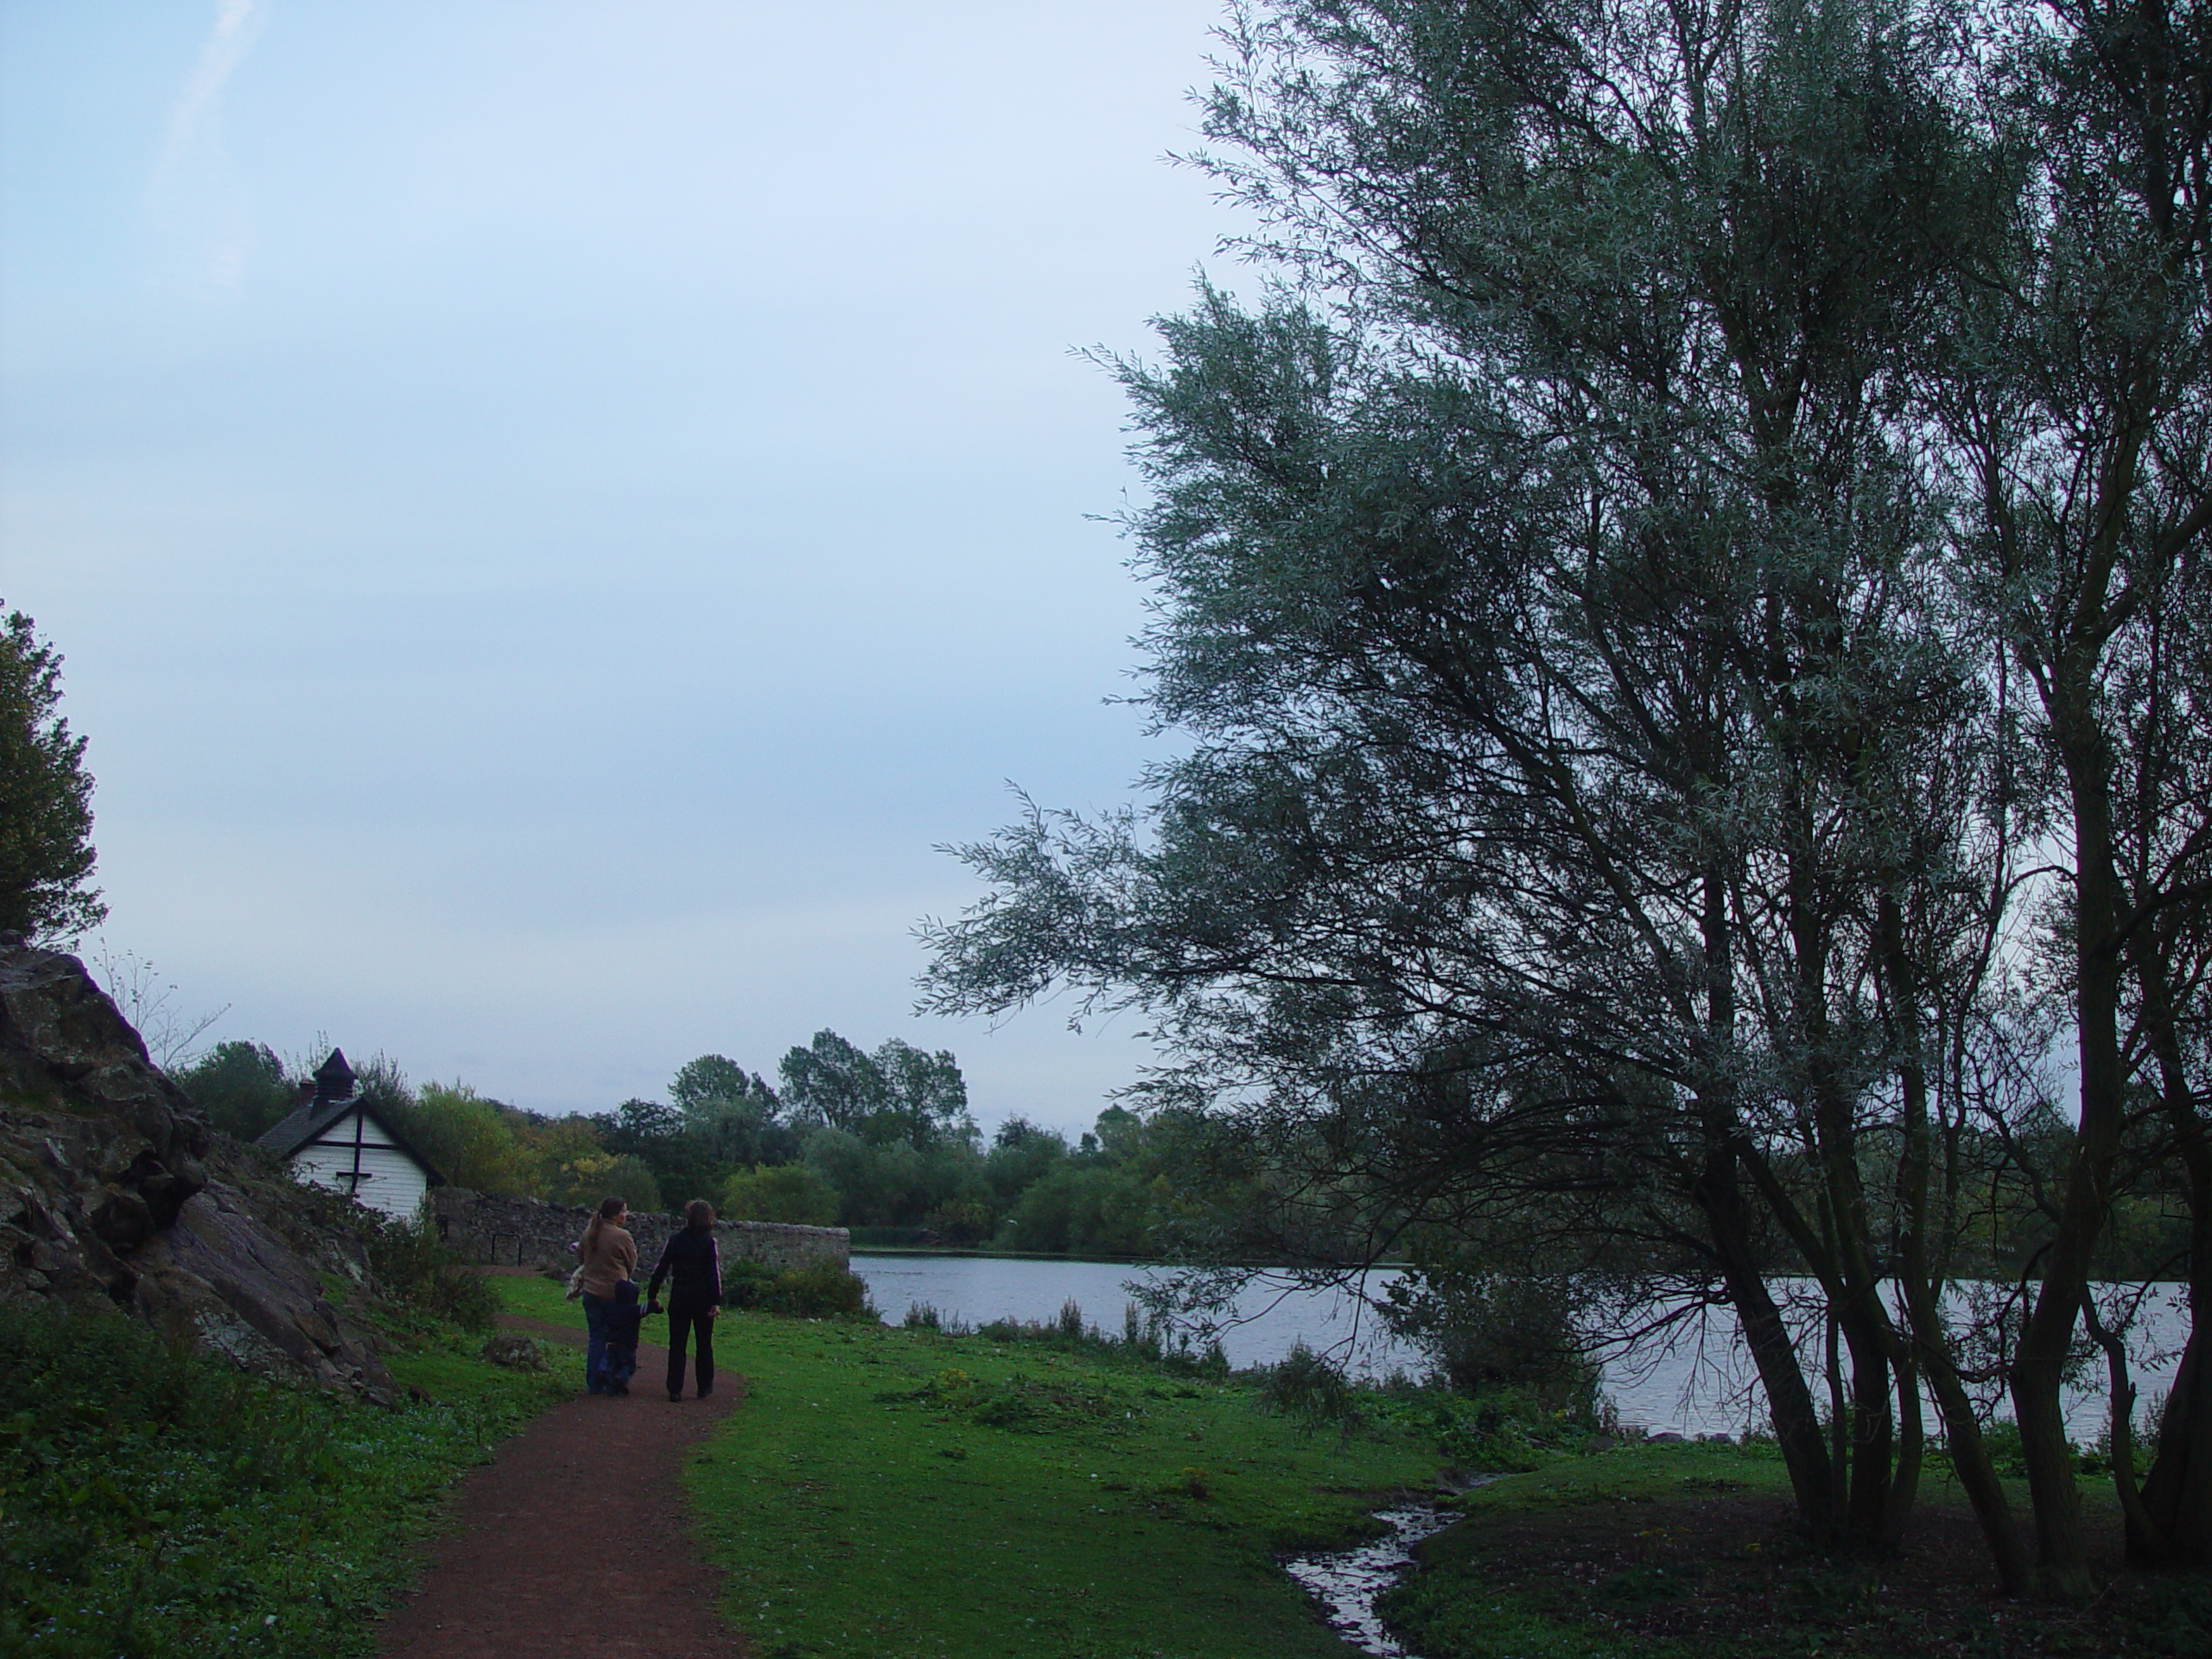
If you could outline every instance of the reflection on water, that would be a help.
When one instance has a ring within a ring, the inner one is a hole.
[[[1048,1323],[1068,1300],[1077,1302],[1089,1323],[1118,1332],[1134,1283],[1154,1278],[1157,1270],[1137,1265],[995,1257],[855,1254],[851,1261],[887,1320],[896,1325],[912,1304],[924,1303],[975,1325],[1000,1317]],[[1752,1373],[1726,1308],[1713,1310],[1700,1330],[1686,1330],[1667,1350],[1605,1365],[1602,1386],[1626,1424],[1689,1434],[1742,1432],[1755,1411]],[[1420,1352],[1389,1338],[1372,1311],[1347,1293],[1254,1285],[1240,1294],[1235,1323],[1223,1332],[1223,1347],[1233,1367],[1280,1361],[1300,1338],[1312,1349],[1344,1355],[1357,1374],[1380,1377],[1395,1370],[1417,1374],[1424,1368]],[[2131,1347],[2138,1355],[2139,1423],[2164,1392],[2188,1325],[2179,1286],[2153,1298]],[[2104,1370],[2099,1363],[2066,1395],[2069,1433],[2085,1444],[2104,1428]],[[1396,1274],[1385,1269],[1367,1275],[1368,1294],[1378,1296]]]
[[[897,1324],[912,1304],[928,1304],[972,1325],[999,1318],[1050,1323],[1070,1299],[1079,1304],[1087,1321],[1113,1334],[1122,1330],[1124,1308],[1135,1299],[1130,1286],[1159,1276],[1143,1265],[971,1256],[854,1254],[851,1267],[868,1284],[873,1300],[887,1322]],[[1255,1286],[1241,1294],[1235,1324],[1223,1332],[1223,1346],[1231,1364],[1238,1368],[1280,1361],[1300,1338],[1316,1351],[1343,1349],[1363,1373],[1379,1376],[1396,1368],[1417,1373],[1423,1364],[1419,1352],[1390,1338],[1371,1310],[1349,1294]],[[1379,1295],[1395,1273],[1370,1274],[1370,1294]]]

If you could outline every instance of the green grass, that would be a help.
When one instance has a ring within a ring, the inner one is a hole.
[[[225,1363],[173,1347],[121,1313],[0,1307],[0,1652],[76,1659],[343,1659],[371,1650],[368,1621],[401,1590],[412,1569],[406,1546],[433,1521],[444,1487],[530,1416],[579,1385],[580,1364],[561,1353],[544,1375],[504,1371],[474,1357],[480,1339],[448,1332],[387,1357],[397,1380],[429,1396],[388,1410],[247,1378]]]
[[[1787,1473],[1778,1456],[1765,1448],[1748,1450],[1702,1443],[1629,1444],[1599,1457],[1559,1459],[1530,1471],[1507,1475],[1465,1494],[1460,1507],[1471,1516],[1590,1504],[1636,1505],[1727,1491],[1789,1492]]]
[[[1806,1547],[1791,1518],[1787,1476],[1771,1445],[1743,1448],[1681,1444],[1628,1446],[1593,1457],[1555,1459],[1466,1494],[1466,1520],[1423,1546],[1421,1570],[1382,1597],[1382,1610],[1408,1645],[1429,1659],[1885,1659],[1902,1653],[2005,1659],[2088,1659],[2121,1652],[2193,1659],[2212,1651],[2212,1579],[2120,1577],[2090,1605],[2012,1605],[1999,1601],[1955,1480],[1940,1461],[1928,1466],[1904,1558],[1872,1563],[1826,1557]],[[2082,1497],[2093,1528],[2114,1526],[2110,1490],[2087,1484]],[[2017,1515],[2026,1516],[2024,1487],[2009,1482]]]
[[[1254,1391],[1037,1345],[840,1322],[727,1315],[717,1338],[717,1363],[748,1379],[747,1404],[692,1460],[686,1476],[709,1548],[729,1574],[726,1611],[762,1659],[979,1659],[1046,1654],[1088,1659],[1241,1659],[1346,1653],[1274,1561],[1278,1550],[1334,1546],[1360,1531],[1378,1494],[1431,1483],[1438,1466],[1433,1438],[1395,1428],[1342,1439],[1261,1413]],[[505,1279],[499,1287],[515,1311],[573,1325],[582,1320],[550,1282]]]
[[[1745,1450],[1700,1444],[1627,1445],[1596,1457],[1557,1459],[1475,1489],[1459,1501],[1468,1522],[1427,1541],[1421,1570],[1386,1594],[1382,1605],[1395,1629],[1403,1630],[1429,1659],[1712,1659],[1711,1645],[1607,1630],[1604,1621],[1625,1608],[1673,1602],[1695,1586],[1696,1573],[1669,1562],[1648,1561],[1610,1573],[1592,1595],[1566,1576],[1533,1583],[1516,1573],[1498,1572],[1484,1523],[1584,1510],[1620,1518],[1620,1535],[1632,1548],[1672,1541],[1674,1505],[1721,1493],[1788,1494],[1787,1471],[1770,1449]]]
[[[1924,1534],[1910,1571],[1823,1559],[1796,1538],[1784,1471],[1770,1445],[1632,1444],[1587,1455],[1588,1431],[1502,1394],[1467,1402],[1421,1390],[1357,1390],[1350,1438],[1262,1412],[1255,1388],[1141,1365],[1099,1339],[1035,1329],[1014,1339],[731,1315],[716,1345],[728,1370],[751,1379],[751,1398],[692,1462],[687,1477],[709,1547],[730,1573],[728,1611],[760,1659],[979,1659],[1036,1654],[1108,1659],[1345,1655],[1274,1565],[1278,1551],[1341,1543],[1389,1489],[1427,1486],[1439,1464],[1521,1468],[1458,1499],[1468,1518],[1422,1547],[1423,1568],[1384,1597],[1384,1610],[1408,1646],[1428,1659],[1883,1659],[1901,1652],[2006,1659],[2088,1659],[2120,1651],[2200,1659],[2212,1628],[2212,1578],[2122,1579],[2091,1608],[2012,1607],[1995,1600],[1955,1481],[1939,1459],[1923,1471],[1920,1514],[1949,1516],[1957,1548]],[[550,1282],[506,1280],[499,1288],[517,1309],[574,1326],[582,1317]],[[2088,1482],[2083,1498],[2093,1524],[2110,1526],[2110,1489]]]

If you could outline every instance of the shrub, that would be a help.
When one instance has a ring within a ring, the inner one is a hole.
[[[965,1336],[970,1332],[966,1322],[956,1315],[948,1317],[941,1314],[932,1303],[914,1303],[910,1305],[902,1322],[904,1328],[910,1330],[924,1330],[954,1336]]]
[[[428,1220],[391,1221],[372,1211],[361,1211],[354,1222],[365,1236],[371,1271],[380,1291],[420,1319],[443,1321],[479,1335],[493,1330],[500,1305],[496,1294],[486,1281],[468,1269],[459,1255],[444,1243]]]
[[[1187,1334],[1179,1333],[1171,1345],[1160,1323],[1140,1319],[1134,1306],[1125,1303],[1123,1332],[1117,1338],[1084,1323],[1079,1306],[1071,1300],[1064,1304],[1058,1317],[1047,1323],[1001,1318],[976,1327],[976,1334],[995,1342],[1043,1347],[1081,1354],[1094,1360],[1118,1361],[1164,1370],[1177,1375],[1224,1380],[1230,1375],[1227,1361],[1217,1340],[1194,1352]]]
[[[769,1310],[793,1317],[878,1319],[865,1281],[850,1271],[825,1265],[791,1269],[778,1276],[768,1298]]]
[[[1425,1267],[1391,1285],[1382,1316],[1395,1332],[1427,1350],[1440,1378],[1454,1391],[1472,1396],[1505,1389],[1534,1395],[1546,1413],[1562,1411],[1586,1421],[1596,1419],[1599,1367],[1589,1358],[1577,1317],[1584,1301],[1580,1286],[1571,1277],[1481,1273],[1453,1268]]]
[[[734,1309],[760,1310],[768,1287],[778,1276],[774,1270],[757,1261],[747,1258],[723,1262],[721,1273],[723,1306]]]
[[[880,1317],[870,1301],[866,1282],[848,1270],[823,1265],[775,1272],[757,1262],[747,1261],[726,1266],[723,1274],[724,1303],[727,1306],[798,1318],[842,1318],[874,1319]]]
[[[925,1230],[956,1246],[976,1245],[988,1239],[997,1224],[990,1206],[980,1198],[969,1198],[946,1202],[928,1215]]]
[[[1989,1422],[1982,1427],[1983,1441],[1995,1472],[2003,1478],[2025,1478],[2028,1470],[2023,1435],[2015,1420],[2005,1418]],[[2107,1473],[2110,1469],[2108,1428],[2106,1438],[2096,1444],[2091,1453],[2085,1456],[2071,1441],[2067,1443],[2068,1452],[2081,1472]],[[1948,1446],[1943,1453],[1948,1461]]]
[[[1342,1364],[1329,1357],[1313,1352],[1302,1339],[1296,1341],[1287,1357],[1274,1365],[1256,1368],[1254,1377],[1265,1408],[1305,1423],[1309,1428],[1333,1426],[1348,1434],[1363,1421],[1359,1389],[1349,1378]]]
[[[1554,1406],[1546,1391],[1523,1388],[1490,1388],[1471,1397],[1458,1394],[1433,1395],[1429,1421],[1442,1455],[1456,1463],[1490,1471],[1516,1471],[1532,1469],[1551,1456],[1575,1452],[1586,1442],[1593,1428],[1617,1427],[1609,1415]]]

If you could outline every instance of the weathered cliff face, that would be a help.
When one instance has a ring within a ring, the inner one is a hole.
[[[389,1399],[391,1382],[365,1333],[322,1294],[325,1274],[359,1283],[365,1278],[358,1240],[318,1224],[314,1203],[242,1149],[218,1144],[182,1093],[149,1062],[142,1041],[73,957],[28,945],[18,935],[0,932],[0,1299],[109,1300],[159,1328],[225,1354],[247,1368]]]

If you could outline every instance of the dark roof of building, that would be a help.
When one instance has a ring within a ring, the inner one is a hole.
[[[257,1144],[287,1160],[318,1138],[329,1128],[358,1108],[390,1142],[423,1168],[430,1185],[446,1184],[434,1164],[408,1141],[405,1135],[369,1103],[360,1098],[357,1081],[340,1050],[336,1049],[316,1072],[316,1094],[256,1139]]]
[[[345,1058],[341,1049],[334,1048],[314,1074],[317,1096],[335,1099],[350,1097],[356,1090],[357,1078]]]

